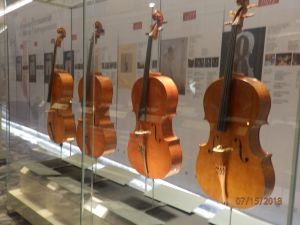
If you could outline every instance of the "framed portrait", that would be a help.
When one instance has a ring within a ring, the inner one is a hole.
[[[45,83],[49,83],[49,81],[51,74],[53,59],[53,53],[45,53],[44,56],[44,81]]]
[[[162,74],[169,76],[173,80],[177,87],[179,94],[184,95],[185,95],[186,73],[186,65],[188,61],[187,58],[187,43],[188,39],[186,38],[176,38],[178,39],[173,39],[163,40],[161,44],[161,52],[162,56],[160,60],[161,70]]]
[[[238,34],[236,41],[236,45],[234,61],[234,67],[233,71],[238,73],[242,73],[247,75],[251,77],[254,77],[261,80],[263,61],[264,63],[264,47],[265,43],[266,27],[257,27],[259,28],[248,29]],[[220,75],[224,75],[224,70],[225,70],[227,54],[229,49],[228,48],[231,32],[224,32],[222,38],[222,43],[220,71]]]
[[[135,44],[129,44],[127,45],[123,45],[119,46],[118,59],[118,72],[119,70],[118,79],[118,83],[120,88],[124,89],[128,89],[130,90],[136,79],[137,67],[137,55],[136,57],[137,49],[137,45]]]

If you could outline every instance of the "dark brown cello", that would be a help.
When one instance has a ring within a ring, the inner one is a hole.
[[[58,144],[61,144],[65,141],[69,141],[74,139],[75,135],[75,129],[76,129],[74,116],[72,112],[73,85],[73,76],[66,71],[55,69],[56,57],[57,51],[57,47],[60,47],[62,42],[66,35],[65,28],[58,28],[57,30],[58,36],[55,42],[54,47],[54,52],[50,79],[49,86],[48,96],[47,101],[51,104],[50,109],[48,112],[48,116],[47,127],[49,136],[51,140]]]
[[[271,105],[271,101],[269,93],[267,89],[261,82],[254,78],[250,78],[233,72],[233,64],[237,33],[242,29],[244,18],[253,15],[246,12],[254,5],[249,5],[249,0],[240,0],[236,2],[241,6],[235,14],[232,25],[230,45],[228,47],[228,55],[226,59],[226,67],[224,73],[224,77],[212,83],[205,92],[204,101],[205,119],[209,121],[210,127],[210,135],[207,143],[200,145],[200,150],[197,158],[196,175],[199,183],[203,190],[208,196],[217,201],[235,208],[249,208],[253,207],[266,196],[270,195],[275,185],[275,176],[270,154],[264,151],[260,144],[259,135],[260,127],[264,124],[266,124]]]
[[[133,110],[136,115],[136,126],[134,131],[130,135],[128,146],[128,157],[131,164],[139,173],[153,179],[162,178],[179,172],[182,160],[182,154],[179,140],[174,134],[172,128],[172,118],[176,113],[176,109],[178,101],[178,92],[175,83],[169,78],[158,73],[150,72],[150,67],[152,44],[153,39],[156,39],[164,21],[163,15],[158,11],[154,11],[152,17],[155,22],[149,34],[146,58],[143,78],[138,79],[135,83],[132,90],[132,100]]]
[[[92,58],[94,46],[97,42],[97,40],[104,31],[102,25],[99,21],[95,21],[95,31],[90,40],[90,44],[86,78],[86,83],[85,87],[83,78],[79,81],[78,92],[80,101],[83,107],[86,107],[85,117],[86,119],[86,128],[83,134],[83,118],[79,119],[77,128],[76,137],[77,143],[81,150],[84,150],[87,155],[97,158],[104,154],[112,153],[116,147],[116,133],[112,122],[109,115],[109,108],[112,103],[113,89],[112,82],[108,77],[103,75],[99,72],[92,72]],[[86,104],[83,105],[84,91],[86,95]],[[83,149],[83,135],[85,135],[85,144]]]

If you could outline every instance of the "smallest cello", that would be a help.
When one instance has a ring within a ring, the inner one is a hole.
[[[64,142],[73,140],[75,137],[75,130],[76,128],[74,116],[72,112],[73,83],[73,78],[71,74],[64,70],[55,69],[57,51],[57,47],[60,47],[62,42],[66,35],[65,29],[61,27],[57,29],[58,36],[55,42],[54,47],[54,52],[50,78],[48,96],[47,100],[51,105],[48,114],[47,128],[50,139],[56,143],[61,145]]]
[[[92,58],[94,46],[97,42],[98,38],[105,32],[102,25],[99,21],[95,21],[95,31],[90,39],[90,43],[86,79],[86,83],[85,87],[83,77],[79,82],[78,91],[79,97],[82,107],[86,107],[85,117],[86,119],[86,128],[84,133],[83,130],[83,118],[79,119],[77,128],[76,137],[77,143],[81,150],[84,150],[86,154],[94,158],[98,158],[104,154],[109,154],[115,151],[116,145],[116,133],[112,122],[109,115],[109,108],[112,103],[113,89],[112,81],[106,76],[99,72],[92,72]],[[86,105],[83,105],[84,91],[86,96]],[[85,135],[85,143],[83,146],[83,135]]]

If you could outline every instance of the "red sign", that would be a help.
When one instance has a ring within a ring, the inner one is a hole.
[[[141,22],[136,22],[134,23],[133,24],[133,30],[138,30],[142,29],[143,23]]]
[[[183,15],[183,21],[186,22],[184,21],[195,20],[196,18],[196,10],[192,10],[194,11],[184,12]]]
[[[278,4],[279,2],[279,0],[259,0],[258,3],[258,5],[259,7],[264,6],[275,4]]]

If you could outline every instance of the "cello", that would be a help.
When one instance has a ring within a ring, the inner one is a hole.
[[[271,159],[272,155],[264,151],[261,146],[259,138],[260,126],[266,124],[271,105],[271,100],[269,92],[265,85],[255,78],[250,78],[243,74],[237,74],[233,72],[234,65],[234,55],[237,35],[242,29],[244,18],[254,15],[247,12],[248,10],[256,5],[249,4],[249,0],[238,0],[237,3],[241,7],[235,12],[231,12],[234,17],[231,23],[231,37],[226,60],[226,65],[223,77],[213,82],[207,89],[205,93],[203,102],[205,114],[205,119],[209,122],[210,128],[210,133],[208,142],[199,146],[200,148],[197,158],[196,165],[196,177],[202,189],[210,198],[234,208],[248,208],[255,207],[264,197],[268,196],[272,193],[275,183],[275,175]]]
[[[105,32],[102,25],[99,21],[95,21],[95,30],[90,40],[89,52],[86,77],[86,85],[84,85],[84,78],[79,79],[78,91],[79,99],[83,107],[86,107],[85,117],[86,119],[86,128],[83,134],[83,118],[79,119],[76,134],[76,141],[81,150],[84,150],[87,155],[92,157],[97,158],[103,155],[113,153],[116,147],[116,133],[112,122],[109,115],[109,108],[112,103],[113,89],[112,81],[106,76],[99,72],[92,72],[92,60],[94,44],[97,44],[97,39]],[[84,91],[86,96],[86,106],[83,105]],[[83,146],[83,135],[85,135],[85,143]]]
[[[151,27],[151,31],[148,35],[148,43],[143,77],[137,80],[134,84],[131,95],[132,99],[133,111],[136,116],[136,123],[135,130],[130,135],[128,145],[128,159],[133,168],[137,170],[140,174],[152,179],[162,179],[168,176],[178,173],[180,169],[182,160],[182,153],[179,138],[174,135],[172,128],[172,119],[175,115],[178,101],[178,91],[176,86],[172,79],[157,72],[150,72],[150,67],[152,44],[153,40],[157,39],[159,31],[161,30],[164,22],[164,17],[160,11],[155,10],[152,15],[152,19],[156,22]]]
[[[61,44],[66,35],[65,29],[61,27],[57,29],[58,36],[55,42],[54,47],[54,52],[52,65],[50,78],[48,95],[47,100],[50,104],[50,108],[48,112],[47,124],[47,128],[50,139],[56,143],[62,145],[63,142],[73,140],[75,136],[75,129],[76,129],[74,116],[72,112],[72,108],[73,86],[74,84],[72,75],[67,72],[67,71],[55,68],[57,49]]]

